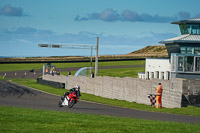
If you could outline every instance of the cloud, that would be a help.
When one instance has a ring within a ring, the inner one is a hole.
[[[200,13],[196,14],[195,18],[199,18],[200,17]]]
[[[144,35],[144,34],[140,37],[121,35],[105,35],[102,33],[96,33],[85,31],[80,32],[76,34],[69,33],[59,34],[56,33],[50,30],[40,30],[30,27],[20,27],[18,28],[14,28],[10,29],[4,28],[6,29],[0,29],[0,45],[4,43],[1,42],[9,42],[15,44],[20,43],[27,44],[31,43],[36,45],[39,43],[50,43],[79,44],[95,44],[96,42],[96,36],[100,37],[100,44],[103,45],[114,45],[112,46],[119,45],[139,45],[143,46],[150,45],[154,45],[163,40],[177,36],[176,34],[172,33],[149,33],[152,35]]]
[[[145,35],[140,37],[132,36],[126,36],[122,35],[114,36],[113,35],[107,36],[100,36],[100,39],[101,43],[99,44],[106,45],[114,45],[112,46],[118,45],[122,45],[120,46],[127,45],[131,45],[145,47],[143,46],[154,45],[160,45],[159,43],[160,41],[174,37],[178,36],[177,35],[173,33],[157,33],[151,32],[149,36]]]
[[[11,41],[16,42],[14,41],[18,42],[18,40],[24,40],[24,42],[32,42],[41,41],[46,39],[51,38],[51,37],[54,33],[52,31],[48,30],[38,30],[34,28],[28,27],[18,27],[20,28],[16,28],[8,29],[9,28],[0,29],[0,40],[2,41],[6,41],[4,42],[9,41],[7,42]]]
[[[129,10],[124,10],[121,15],[122,18],[120,18],[124,21],[132,21],[133,22],[138,21],[142,21],[142,20],[137,12]]]
[[[148,13],[143,13],[139,14],[138,12],[130,10],[127,9],[122,11],[122,13],[119,13],[115,10],[108,8],[110,9],[105,9],[103,12],[99,13],[93,13],[89,14],[85,17],[80,17],[82,16],[77,15],[74,20],[77,21],[84,21],[95,20],[99,20],[109,22],[123,21],[136,22],[140,22],[157,23],[168,23],[174,21],[176,21],[182,19],[187,19],[191,18],[191,16],[189,12],[180,11],[177,15],[171,16],[161,16],[157,14],[153,15],[152,15]]]
[[[81,51],[71,49],[69,50],[63,49],[56,50],[58,49],[44,49],[38,48],[38,44],[42,43],[53,44],[68,44],[91,45],[95,45],[97,35],[100,39],[100,49],[99,54],[103,55],[104,54],[110,55],[111,54],[123,54],[131,52],[149,45],[158,45],[160,41],[177,36],[176,34],[170,33],[151,33],[147,35],[143,34],[141,37],[122,35],[107,35],[100,33],[96,33],[85,31],[80,32],[75,34],[70,33],[58,34],[50,30],[40,30],[30,27],[21,27],[9,29],[5,28],[0,30],[0,37],[1,55],[6,56],[45,56],[72,55],[81,56],[79,55],[90,56],[90,50],[79,50]]]
[[[80,21],[95,20],[100,20],[105,21],[112,22],[116,21],[120,19],[120,14],[116,13],[118,12],[112,9],[106,9],[106,10],[100,13],[96,13],[88,14],[87,17],[81,17],[78,15],[76,16],[75,21]]]
[[[116,12],[118,11],[114,11],[113,9],[107,9],[100,14],[100,19],[104,21],[108,21],[112,22],[120,19],[120,15]]]
[[[182,11],[178,13],[180,19],[186,19],[191,18],[190,13]]]
[[[11,42],[14,44],[21,43],[26,44],[24,45],[29,44],[28,42],[37,44],[40,43],[62,43],[81,44],[94,44],[96,43],[95,39],[97,36],[101,36],[101,34],[92,33],[92,32],[83,31],[76,34],[69,33],[59,34],[56,33],[50,30],[40,30],[30,27],[17,27],[19,28],[15,28],[7,29],[9,28],[0,29],[0,44],[2,44],[2,42],[7,42],[5,43]]]
[[[20,7],[14,7],[8,4],[6,5],[1,8],[0,15],[8,16],[13,17],[19,17],[24,16],[23,13],[23,9]]]

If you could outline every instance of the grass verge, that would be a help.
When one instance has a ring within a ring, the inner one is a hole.
[[[123,68],[107,69],[99,69],[98,72],[98,76],[104,76],[119,77],[130,77],[137,78],[138,74],[138,72],[144,72],[145,70],[145,68],[143,67],[135,67],[131,68]],[[61,72],[61,75],[63,75],[67,76],[68,74],[68,72]],[[71,73],[73,76],[76,72],[77,71],[71,71]],[[94,73],[94,70],[93,71]]]
[[[138,104],[134,102],[129,102],[120,100],[112,99],[105,98],[89,94],[82,93],[82,95],[80,99],[90,101],[104,104],[121,107],[133,109],[150,111],[167,113],[178,114],[189,115],[196,116],[200,116],[200,108],[198,107],[190,106],[182,108],[164,108],[160,109],[152,108],[151,106],[142,104]],[[59,95],[61,96],[67,90],[62,89],[58,89],[51,87],[39,84],[36,83],[36,80],[22,79],[12,79],[13,82],[24,85],[30,87],[40,90],[45,91],[50,93]]]
[[[160,132],[166,133],[173,132],[179,133],[196,132],[194,133],[200,132],[200,126],[197,124],[189,124],[172,122],[168,122],[154,121],[138,119],[130,118],[124,118],[107,116],[95,115],[83,114],[63,112],[49,111],[38,110],[22,108],[12,107],[8,107],[0,106],[0,132],[8,133],[13,132],[27,132],[31,133],[40,132],[44,133],[49,132],[47,133],[60,132],[75,132],[73,133],[88,132],[94,133],[103,132],[109,133],[118,132],[129,133],[138,132],[155,132],[153,133]]]
[[[31,63],[29,64],[24,63],[20,64],[0,64],[0,72],[13,71],[24,70],[41,69],[43,68],[43,64],[46,64],[44,63]],[[102,62],[98,62],[99,66],[112,66],[129,65],[144,65],[145,63],[145,61],[143,60],[136,61],[138,60],[134,61],[118,61]],[[56,68],[62,68],[79,67],[88,67],[90,66],[90,62],[84,62],[80,63],[52,63],[52,65],[56,65]],[[94,65],[96,63],[93,63],[93,67]]]

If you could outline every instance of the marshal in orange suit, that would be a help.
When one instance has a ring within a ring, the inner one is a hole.
[[[156,108],[162,108],[162,96],[163,88],[161,83],[159,83],[157,88],[156,91]]]

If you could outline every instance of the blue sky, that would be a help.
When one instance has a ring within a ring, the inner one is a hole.
[[[200,2],[199,0],[169,0],[165,1],[161,0],[72,0],[4,0],[0,0],[0,43],[1,49],[0,56],[68,56],[72,55],[85,56],[90,56],[90,50],[68,49],[61,49],[41,48],[37,47],[39,43],[57,44],[70,44],[95,45],[97,35],[100,39],[100,47],[99,51],[100,55],[108,55],[125,54],[139,49],[149,45],[162,45],[157,42],[180,35],[179,29],[177,25],[170,24],[171,22],[179,20],[192,18],[196,17],[200,17],[200,12],[199,8]]]

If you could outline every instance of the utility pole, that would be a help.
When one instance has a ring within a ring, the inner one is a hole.
[[[98,53],[99,41],[99,37],[97,37],[96,40],[96,54],[95,67],[95,77],[98,76]]]

